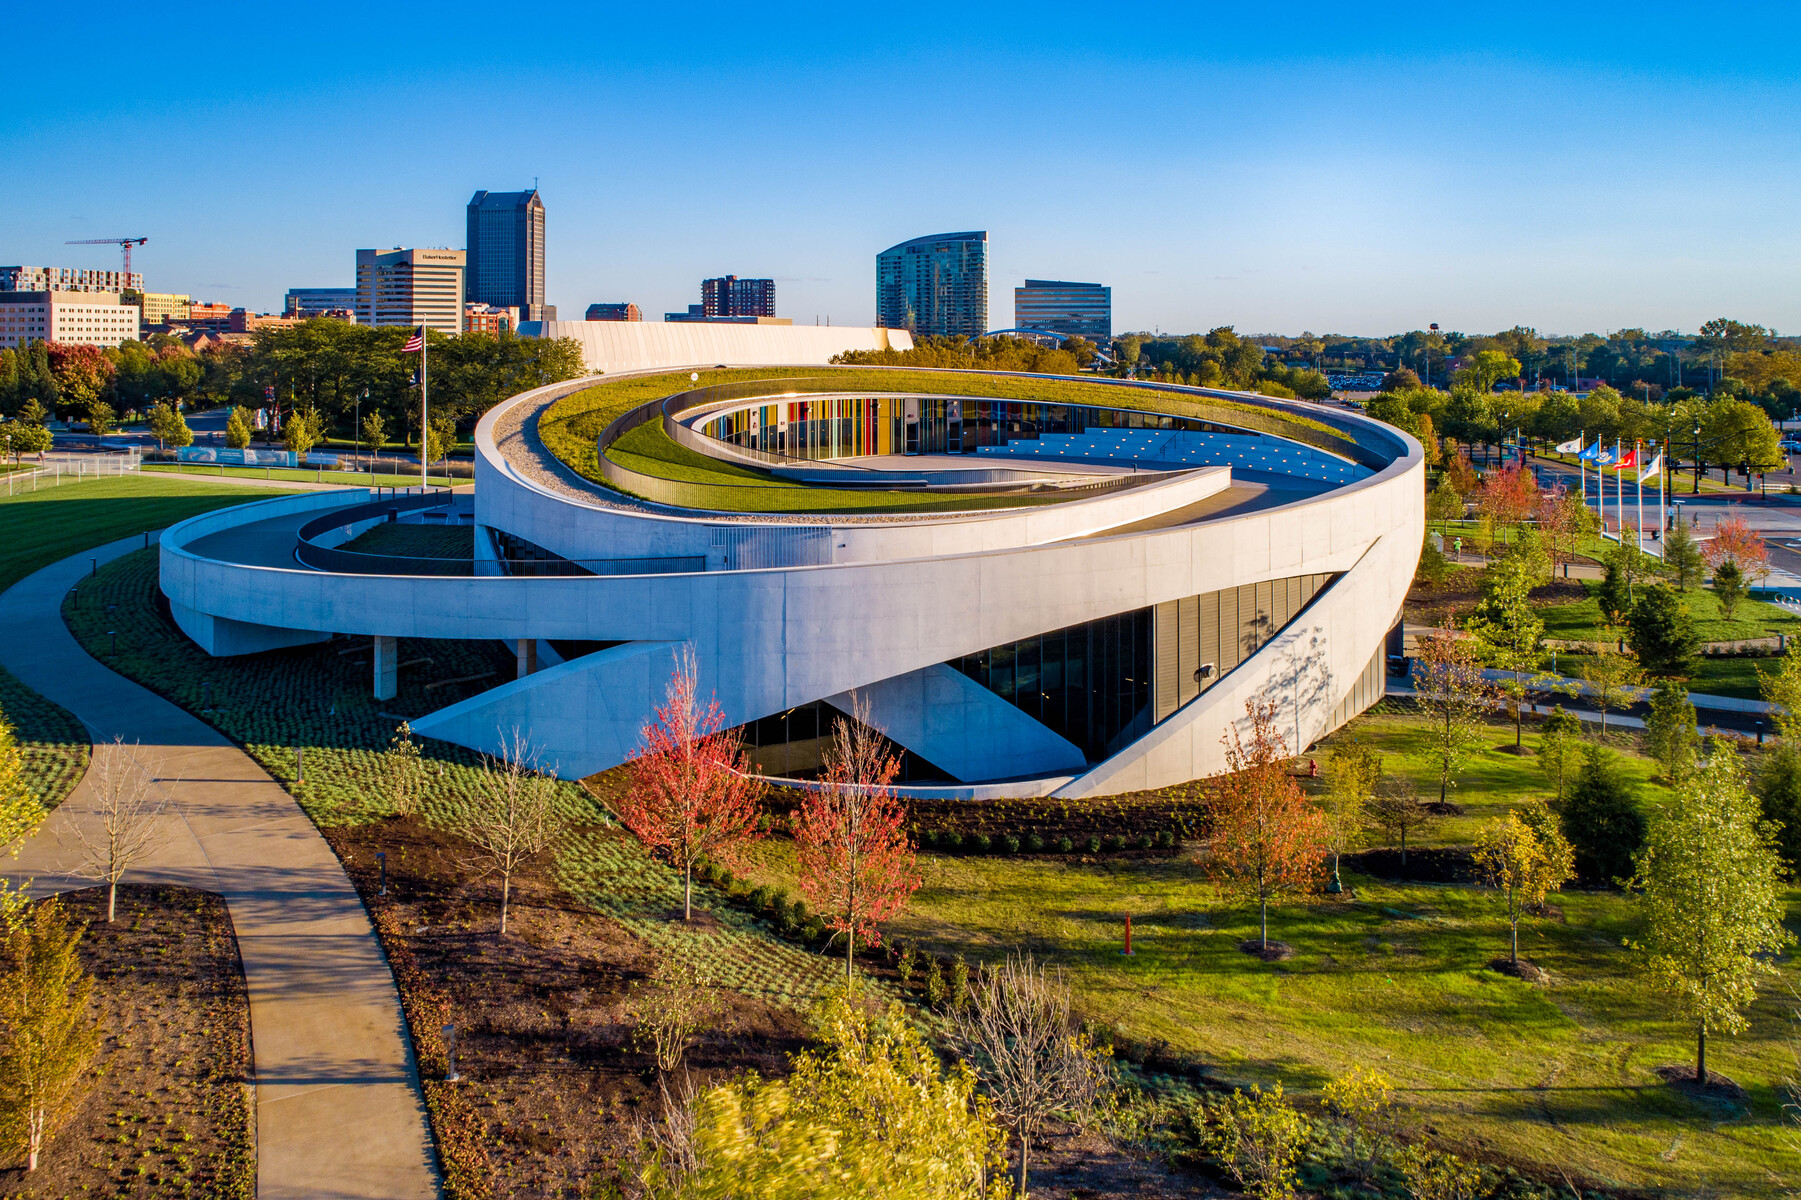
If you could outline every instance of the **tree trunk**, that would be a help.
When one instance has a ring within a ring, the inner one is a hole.
[[[1706,1054],[1706,1041],[1705,1024],[1699,1024],[1698,1030],[1696,1076],[1695,1081],[1699,1086],[1705,1086],[1707,1081]]]
[[[1017,1200],[1025,1200],[1027,1193],[1027,1162],[1029,1151],[1029,1135],[1021,1131],[1020,1138],[1020,1159],[1016,1195]]]
[[[1517,968],[1518,962],[1518,911],[1510,890],[1509,903],[1510,929],[1510,962]]]
[[[684,864],[684,922],[691,921],[692,867],[691,861]]]
[[[500,917],[500,934],[504,936],[507,930],[508,908],[510,893],[510,872],[503,874],[503,890]]]
[[[847,930],[846,982],[848,987],[852,982],[852,976],[854,957],[854,948],[855,930],[854,925]]]
[[[1262,951],[1268,952],[1267,922],[1267,898],[1260,898],[1260,930]]]
[[[109,880],[108,895],[108,911],[107,920],[109,924],[114,922],[116,911],[117,879]]]

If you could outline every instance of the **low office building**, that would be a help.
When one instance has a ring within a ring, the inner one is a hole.
[[[464,333],[484,333],[496,336],[517,330],[520,320],[520,311],[518,307],[471,303],[465,306]]]
[[[142,273],[93,269],[26,266],[0,266],[0,291],[38,292],[43,291],[119,293],[144,290]]]
[[[134,304],[120,303],[120,296],[113,293],[46,291],[0,291],[0,348],[23,346],[38,340],[63,344],[111,347],[140,338],[142,326],[141,310]]]
[[[1064,337],[1079,336],[1101,347],[1107,346],[1112,338],[1111,288],[1099,284],[1027,279],[1023,287],[1015,288],[1015,328],[1053,333]]]
[[[149,293],[143,292],[126,292],[121,294],[122,302],[139,306],[143,327],[160,326],[184,319],[188,316],[192,297],[182,294]]]
[[[585,319],[589,321],[609,321],[636,322],[642,320],[642,312],[636,304],[628,302],[597,302],[587,307]]]
[[[292,288],[287,291],[284,301],[284,316],[306,319],[323,315],[339,310],[356,310],[358,293],[355,287],[341,288]]]
[[[356,251],[357,322],[377,328],[424,325],[450,335],[463,333],[465,306],[465,251],[442,248],[394,248],[389,250],[361,249]]]

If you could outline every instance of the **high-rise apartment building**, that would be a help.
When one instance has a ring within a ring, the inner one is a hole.
[[[290,288],[285,295],[284,315],[306,319],[341,310],[355,310],[357,306],[358,289],[354,287],[344,288]]]
[[[467,207],[467,301],[519,309],[523,320],[555,320],[554,311],[547,311],[545,283],[545,208],[537,190],[517,192],[477,191]]]
[[[879,253],[876,264],[876,300],[877,324],[890,328],[904,328],[920,335],[951,335],[977,337],[988,331],[988,288],[987,235],[984,230],[917,237]]]
[[[585,316],[586,321],[612,321],[635,322],[642,321],[642,312],[634,302],[598,302],[588,306]]]
[[[141,311],[136,304],[122,304],[117,293],[48,291],[0,291],[0,348],[23,346],[38,340],[63,344],[115,347],[128,340],[138,340],[140,333]]]
[[[703,280],[703,314],[709,318],[732,317],[773,317],[775,313],[775,281],[771,279],[743,279],[730,275],[723,277]]]
[[[418,249],[397,247],[390,250],[360,249],[356,252],[356,313],[358,323],[379,327],[425,325],[451,335],[463,333],[465,302],[465,251],[440,248]]]
[[[93,269],[25,266],[0,266],[0,291],[36,292],[45,291],[76,292],[105,292],[143,291],[143,277],[141,273]]]
[[[1015,328],[1040,330],[1070,336],[1080,336],[1102,347],[1111,341],[1111,288],[1100,284],[1027,279],[1024,286],[1015,289]]]

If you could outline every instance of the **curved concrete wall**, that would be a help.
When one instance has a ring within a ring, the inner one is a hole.
[[[293,630],[413,637],[612,640],[634,642],[503,685],[415,723],[421,733],[492,751],[503,730],[528,727],[567,774],[584,774],[621,762],[660,695],[667,668],[659,648],[689,641],[699,654],[703,679],[734,725],[858,688],[882,697],[892,735],[927,759],[971,770],[1000,739],[1010,773],[1079,774],[1061,787],[1068,796],[1152,787],[1214,773],[1225,766],[1219,737],[1253,695],[1276,695],[1302,746],[1326,731],[1398,616],[1423,538],[1423,461],[1416,443],[1384,426],[1358,431],[1395,449],[1393,462],[1369,478],[1293,504],[1170,528],[1111,535],[1159,490],[1201,487],[1205,475],[1023,514],[829,527],[835,561],[823,565],[646,576],[516,578],[357,576],[234,563],[195,552],[194,542],[232,524],[365,499],[363,492],[284,498],[199,517],[168,530],[162,541],[163,587],[173,603],[216,619]],[[983,702],[974,721],[933,721],[928,712],[908,717],[910,687],[927,706],[948,660],[1014,640],[1185,597],[1302,574],[1338,575],[1288,629],[1211,688],[1104,763],[1072,764],[1067,750]],[[817,526],[672,517],[587,504],[535,485],[494,450],[489,419],[478,436],[477,520],[571,557],[648,557],[686,553],[721,524],[819,530]],[[1078,510],[1106,513],[1090,529]]]

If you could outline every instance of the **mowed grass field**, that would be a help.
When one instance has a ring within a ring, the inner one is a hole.
[[[1404,1124],[1436,1135],[1486,1163],[1527,1165],[1540,1175],[1683,1197],[1778,1196],[1801,1182],[1801,1152],[1784,1126],[1782,1081],[1793,1074],[1797,973],[1790,961],[1759,997],[1747,1035],[1712,1039],[1709,1064],[1747,1089],[1744,1102],[1693,1100],[1659,1081],[1656,1067],[1693,1062],[1693,1029],[1670,1017],[1668,999],[1645,986],[1625,942],[1636,930],[1633,902],[1616,892],[1572,890],[1551,897],[1559,916],[1522,925],[1522,953],[1551,973],[1549,986],[1530,985],[1487,968],[1508,947],[1504,912],[1494,896],[1467,885],[1400,883],[1345,873],[1352,898],[1280,906],[1271,912],[1271,935],[1294,946],[1292,959],[1267,965],[1237,950],[1257,930],[1256,910],[1225,898],[1209,884],[1192,847],[1171,859],[920,856],[923,887],[886,933],[982,962],[1024,948],[1067,969],[1084,1013],[1146,1043],[1164,1042],[1226,1079],[1312,1093],[1356,1063],[1378,1068],[1397,1081]],[[1492,750],[1481,755],[1452,794],[1466,814],[1445,819],[1420,840],[1428,846],[1468,845],[1480,821],[1545,788],[1535,761]],[[1422,736],[1413,718],[1379,714],[1346,729],[1384,752],[1388,771],[1407,773],[1425,791]],[[791,842],[760,843],[750,878],[793,888]],[[1669,802],[1648,761],[1631,754],[1627,763],[1647,806]],[[1134,956],[1121,956],[1124,917],[1134,917]],[[1493,745],[1512,745],[1511,726],[1491,725]]]
[[[263,489],[201,484],[178,478],[128,475],[62,483],[0,500],[0,590],[68,555],[121,538],[160,528],[202,512],[280,494]],[[0,710],[13,725],[24,752],[27,780],[42,802],[51,808],[68,794],[85,768],[90,741],[74,715],[34,694],[10,674],[0,670]]]

